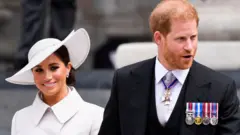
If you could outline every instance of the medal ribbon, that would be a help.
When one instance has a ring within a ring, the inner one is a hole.
[[[203,117],[209,117],[209,104],[207,103],[203,103]]]
[[[186,112],[192,112],[193,110],[193,106],[192,108],[193,104],[194,103],[188,102],[186,104]]]
[[[209,103],[210,111],[209,110],[210,114],[210,118],[212,118],[212,108],[213,104],[212,106],[213,103]]]
[[[190,105],[189,104],[191,103],[187,102],[186,105],[186,112],[189,112],[190,108]]]
[[[195,110],[196,103],[191,103],[192,105],[192,110],[194,114],[192,115],[195,117],[196,108]]]
[[[195,108],[195,117],[201,117],[202,119],[203,110],[202,112],[203,104],[201,103],[196,103]]]
[[[165,88],[165,90],[169,89],[168,90],[177,82],[177,78],[171,83],[170,84],[168,87],[163,80],[164,79],[161,80]]]
[[[218,117],[218,103],[212,103],[212,118],[214,115],[217,119]]]
[[[208,104],[207,108],[208,108],[207,114],[210,119],[211,116],[211,105],[210,104],[212,103],[206,103]]]

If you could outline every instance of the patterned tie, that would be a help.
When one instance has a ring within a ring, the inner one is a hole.
[[[176,78],[170,70],[169,72],[167,72],[165,76],[164,75],[163,80],[167,87],[173,82]]]
[[[174,86],[177,81],[176,77],[172,74],[173,73],[169,71],[162,79],[162,80],[165,90],[164,94],[162,98],[162,103],[163,101],[165,105],[169,105],[171,100],[171,91],[170,89]]]

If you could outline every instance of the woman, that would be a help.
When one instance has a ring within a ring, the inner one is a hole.
[[[51,38],[44,39],[39,41],[33,45],[28,54],[28,64],[14,75],[6,79],[8,82],[16,84],[27,85],[35,84],[39,90],[33,103],[33,104],[15,113],[12,122],[11,134],[14,135],[97,135],[102,121],[103,108],[86,102],[85,103],[73,86],[75,82],[74,69],[77,69],[85,60],[89,52],[90,46],[90,41],[87,33],[84,29],[80,29],[75,32],[70,33],[63,41]]]

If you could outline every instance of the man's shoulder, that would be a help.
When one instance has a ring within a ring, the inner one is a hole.
[[[124,75],[128,74],[132,71],[139,70],[137,69],[144,68],[149,65],[154,64],[154,62],[155,58],[151,58],[151,59],[144,60],[136,63],[125,66],[116,70],[117,73],[120,74],[124,74]]]
[[[212,81],[225,82],[232,82],[233,80],[232,78],[223,73],[222,73],[219,71],[214,70],[208,67],[197,62],[193,63],[195,64],[195,66],[197,74],[198,75],[204,76],[204,78],[209,79]]]

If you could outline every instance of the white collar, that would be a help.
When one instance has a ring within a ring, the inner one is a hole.
[[[32,105],[32,113],[35,125],[38,125],[42,118],[44,114],[48,108],[52,109],[53,112],[59,121],[63,124],[67,121],[78,112],[80,108],[84,102],[74,87],[70,87],[71,90],[70,91],[66,97],[65,97],[60,101],[56,104],[51,107],[42,101],[39,95],[39,93],[37,94],[35,99]]]
[[[155,66],[155,84],[158,84],[161,80],[166,74],[168,72],[170,72],[159,62],[158,57],[156,57]],[[179,82],[183,85],[189,72],[189,69],[182,70],[176,69],[178,70],[172,70],[173,75],[177,78]]]

